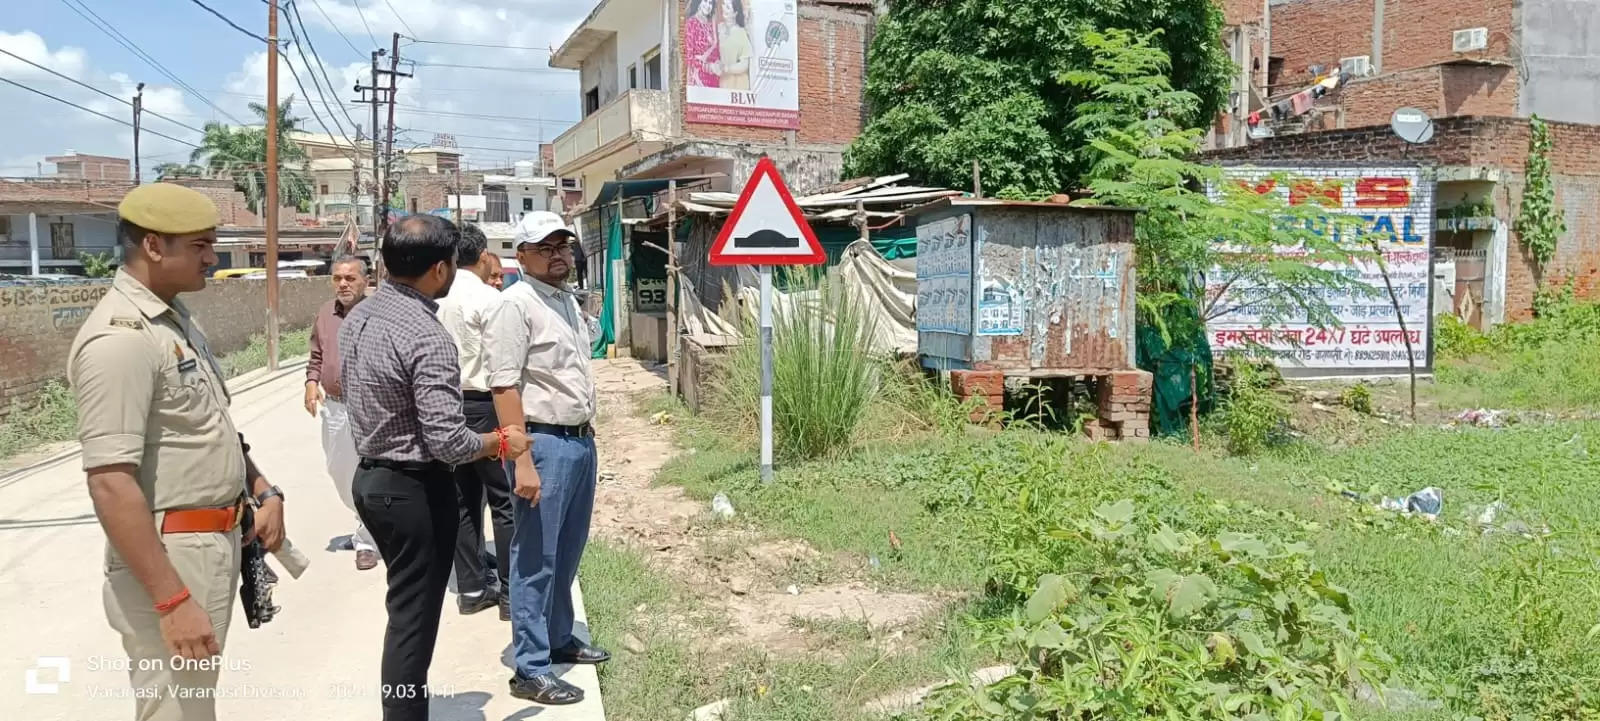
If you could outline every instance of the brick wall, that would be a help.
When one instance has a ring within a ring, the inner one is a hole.
[[[1286,87],[1275,87],[1273,91],[1287,90],[1287,86],[1311,81],[1312,75],[1306,68],[1315,63],[1330,68],[1337,67],[1340,58],[1370,54],[1372,45],[1372,24],[1373,0],[1296,0],[1292,2],[1271,6],[1271,55],[1283,58],[1283,71],[1278,83]]]
[[[1510,55],[1514,0],[1385,0],[1381,72],[1401,71],[1449,61],[1461,57],[1487,57],[1504,58]],[[1488,33],[1487,50],[1467,54],[1456,54],[1452,49],[1452,31],[1486,26]]]
[[[864,126],[864,78],[872,15],[871,4],[810,0],[800,3],[798,30],[800,125],[795,137],[799,144],[847,144],[859,134]],[[683,122],[683,135],[693,138],[777,144],[788,142],[789,130]],[[681,76],[676,82],[680,112],[688,104]],[[681,41],[687,4],[680,4],[678,26]]]
[[[1502,65],[1485,66],[1463,65],[1441,66],[1443,104],[1436,116],[1472,115],[1495,116],[1514,116],[1518,114],[1518,75],[1513,67]]]
[[[0,348],[0,418],[9,412],[13,400],[23,404],[49,381],[64,378],[66,359],[72,342],[89,312],[110,287],[110,280],[35,284],[0,287]],[[265,280],[230,279],[210,282],[205,290],[181,296],[206,332],[208,341],[215,353],[224,354],[244,348],[252,335],[265,332]],[[279,326],[286,331],[309,326],[321,304],[332,296],[327,278],[281,279]]]
[[[1395,109],[1402,107],[1415,107],[1436,116],[1441,115],[1438,110],[1442,103],[1443,91],[1440,68],[1436,66],[1386,74],[1377,77],[1354,80],[1338,90],[1338,105],[1343,115],[1344,127],[1359,127],[1373,125],[1388,124]]]
[[[74,203],[83,202],[105,204],[115,206],[134,186],[131,181],[101,181],[51,178],[30,178],[32,179],[0,182],[0,203],[44,203],[57,202]],[[24,209],[12,212],[28,212]]]
[[[220,223],[226,225],[249,227],[259,227],[263,225],[262,218],[250,210],[243,194],[235,189],[233,181],[228,179],[185,178],[171,178],[161,181],[181,185],[192,189],[210,198],[217,207]],[[286,206],[280,209],[279,220],[280,227],[293,227],[298,224],[296,207]]]
[[[1463,58],[1505,58],[1511,55],[1514,0],[1384,0],[1381,58],[1372,58],[1381,74],[1410,70]],[[1374,0],[1294,0],[1271,6],[1272,54],[1284,58],[1284,83],[1298,82],[1311,79],[1306,67],[1317,63],[1331,69],[1344,57],[1372,55]],[[1459,54],[1452,51],[1452,31],[1478,27],[1488,28],[1488,48],[1474,53]]]
[[[1386,161],[1415,161],[1426,165],[1483,167],[1500,170],[1503,179],[1493,193],[1497,216],[1509,226],[1513,222],[1521,202],[1529,135],[1528,121],[1520,118],[1463,116],[1436,119],[1434,140],[1417,146],[1404,143],[1385,125],[1286,136],[1254,142],[1248,147],[1210,151],[1204,157],[1219,161],[1290,161],[1376,164]],[[1539,285],[1559,285],[1572,277],[1581,298],[1600,298],[1600,126],[1566,123],[1549,123],[1554,147],[1550,156],[1557,203],[1566,216],[1567,233],[1560,238],[1554,260],[1540,273],[1522,247],[1515,231],[1509,232],[1506,281],[1506,319],[1523,321],[1531,316],[1533,298]]]
[[[1229,26],[1247,24],[1257,24],[1262,21],[1264,0],[1222,0],[1221,4],[1224,14],[1224,23]]]

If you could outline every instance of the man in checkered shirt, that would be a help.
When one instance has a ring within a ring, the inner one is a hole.
[[[387,568],[387,627],[380,670],[384,721],[426,720],[428,713],[427,676],[437,635],[459,519],[452,466],[501,454],[503,441],[510,458],[526,452],[529,443],[522,427],[481,434],[468,429],[463,413],[457,348],[436,316],[436,299],[447,295],[453,282],[459,233],[453,224],[436,216],[411,216],[399,221],[387,231],[381,253],[390,277],[366,300],[350,311],[339,331],[342,379],[356,450],[361,457],[353,485],[358,514],[372,534]]]

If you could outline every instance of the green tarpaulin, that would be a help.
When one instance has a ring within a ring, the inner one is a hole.
[[[598,333],[593,340],[592,351],[592,358],[605,358],[609,347],[615,340],[615,329],[614,325],[616,297],[619,289],[613,287],[616,282],[612,270],[614,262],[622,259],[622,226],[619,213],[602,213],[607,239],[602,267],[597,271],[605,277],[604,285],[605,289],[603,307],[598,324]]]
[[[1213,358],[1204,329],[1191,322],[1183,323],[1180,314],[1193,313],[1190,308],[1176,306],[1169,309],[1166,320],[1170,330],[1170,346],[1156,326],[1141,321],[1137,329],[1137,366],[1155,376],[1152,406],[1153,431],[1158,437],[1185,434],[1189,430],[1190,408],[1197,394],[1199,402],[1199,413],[1203,415],[1211,410],[1214,402],[1214,391],[1212,381]],[[1191,377],[1199,383],[1199,393],[1193,393]],[[1178,328],[1187,328],[1192,332],[1182,333]]]

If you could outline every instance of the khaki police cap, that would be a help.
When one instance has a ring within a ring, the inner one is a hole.
[[[159,182],[140,186],[128,192],[117,208],[120,218],[152,232],[173,235],[201,232],[216,227],[219,223],[219,217],[215,206],[210,199],[195,190],[171,183]]]

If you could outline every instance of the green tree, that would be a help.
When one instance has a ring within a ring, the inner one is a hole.
[[[205,124],[202,143],[191,155],[191,163],[199,165],[212,177],[231,178],[235,186],[244,196],[251,211],[260,215],[264,201],[266,182],[266,133],[267,107],[258,103],[250,103],[249,108],[262,120],[262,126],[236,127],[214,122]],[[298,129],[303,120],[292,115],[293,95],[281,102],[278,108],[278,141],[279,203],[304,209],[310,206],[312,182],[306,170],[308,157],[289,134]],[[187,172],[186,166],[173,169],[177,173]]]
[[[206,170],[198,165],[190,163],[167,162],[156,165],[154,169],[158,180],[170,178],[195,178],[204,177]]]
[[[1184,128],[1205,125],[1223,103],[1234,67],[1220,46],[1221,10],[1210,0],[1150,0],[1140,3],[1087,0],[894,0],[872,43],[866,90],[874,117],[847,153],[847,172],[852,175],[908,173],[920,182],[949,187],[968,187],[973,159],[981,162],[984,187],[1011,195],[1051,194],[1072,187],[1090,166],[1083,128],[1072,125],[1082,103],[1095,99],[1088,88],[1063,81],[1066,73],[1089,66],[1095,50],[1083,44],[1084,30],[1125,28],[1140,32],[1164,29],[1156,45],[1174,60],[1164,73],[1172,86],[1189,94],[1194,102],[1178,120]]]
[[[109,252],[98,254],[79,252],[78,257],[86,276],[92,278],[101,278],[110,277],[115,274],[116,267],[113,255]]]
[[[1278,193],[1262,193],[1226,178],[1220,168],[1194,162],[1205,131],[1184,123],[1202,103],[1193,93],[1173,88],[1167,70],[1169,62],[1156,33],[1141,36],[1124,30],[1083,32],[1077,42],[1095,53],[1088,67],[1063,73],[1060,80],[1089,94],[1069,128],[1087,140],[1077,154],[1090,164],[1084,177],[1094,197],[1084,202],[1139,208],[1136,237],[1141,320],[1163,326],[1169,305],[1181,304],[1192,321],[1176,335],[1190,336],[1204,323],[1248,304],[1265,323],[1306,320],[1321,327],[1338,325],[1320,290],[1346,289],[1375,298],[1377,290],[1341,272],[1352,262],[1372,256],[1361,247],[1359,218],[1333,212],[1313,201],[1292,205]],[[1274,181],[1285,185],[1293,179],[1279,177]]]

